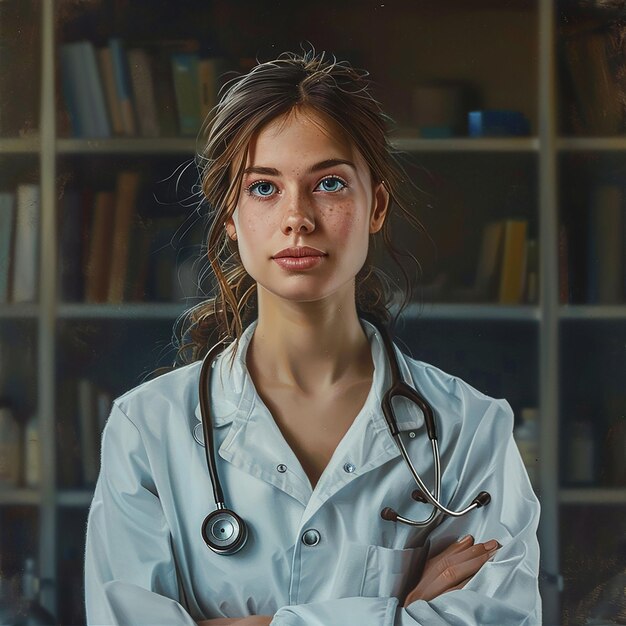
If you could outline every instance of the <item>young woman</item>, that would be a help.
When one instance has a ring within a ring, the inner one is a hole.
[[[85,575],[87,616],[89,624],[233,624],[290,626],[458,624],[540,624],[537,525],[540,510],[512,437],[513,414],[506,400],[487,397],[459,378],[410,357],[386,340],[391,297],[369,255],[379,236],[397,262],[389,227],[391,211],[398,211],[419,228],[403,191],[404,175],[387,141],[387,119],[371,95],[365,73],[312,52],[286,53],[230,82],[211,117],[201,185],[211,211],[207,254],[218,285],[218,295],[190,312],[186,362],[116,398],[102,438],[102,466],[88,518]],[[394,400],[395,427],[389,422],[386,392],[398,378],[419,395],[417,401]],[[429,436],[437,428],[438,451]],[[436,479],[440,455],[442,475]]]

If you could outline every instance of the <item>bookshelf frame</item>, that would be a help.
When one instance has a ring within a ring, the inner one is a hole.
[[[489,320],[512,320],[537,324],[538,347],[539,409],[541,416],[541,469],[539,489],[541,496],[542,513],[539,534],[543,574],[541,582],[545,624],[558,624],[560,620],[560,597],[559,510],[561,504],[626,504],[626,488],[569,489],[559,487],[559,325],[562,320],[626,320],[626,305],[606,306],[560,305],[558,299],[558,158],[560,153],[576,151],[626,151],[626,137],[596,138],[558,138],[556,118],[557,98],[555,0],[537,0],[538,62],[537,103],[538,135],[530,138],[486,139],[467,138],[430,140],[401,135],[393,139],[397,148],[417,152],[494,152],[535,153],[538,161],[540,280],[539,304],[517,306],[454,304],[427,304],[418,310],[409,307],[406,316],[419,314],[420,319]],[[56,137],[55,44],[55,0],[41,0],[41,90],[39,134],[31,138],[0,138],[0,155],[24,154],[40,158],[41,223],[39,281],[40,297],[38,304],[19,304],[0,307],[0,320],[29,319],[37,322],[37,406],[41,422],[42,464],[45,468],[40,489],[14,489],[0,491],[0,506],[37,506],[39,511],[39,564],[42,581],[42,604],[57,614],[56,577],[57,566],[56,541],[58,511],[62,509],[88,506],[92,496],[91,490],[61,490],[57,488],[55,445],[55,390],[56,324],[59,319],[85,318],[102,319],[174,319],[185,309],[182,304],[141,304],[103,305],[58,303],[56,295],[57,238],[55,214],[57,159],[60,155],[122,154],[193,154],[196,147],[195,139],[61,139]]]

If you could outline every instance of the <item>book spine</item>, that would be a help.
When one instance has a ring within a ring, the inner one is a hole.
[[[72,135],[77,138],[84,136],[84,133],[79,105],[78,84],[78,77],[74,73],[74,69],[72,57],[71,44],[65,44],[60,46],[61,82],[61,87],[69,118]]]
[[[94,137],[101,138],[107,138],[111,136],[111,130],[100,73],[93,44],[89,41],[85,41],[80,43],[82,52],[81,57],[84,68],[84,76],[91,102],[91,114],[94,120],[95,128],[95,133]]]
[[[218,85],[218,75],[222,60],[215,58],[203,58],[198,61],[199,83],[200,107],[201,124],[204,124],[211,114],[211,112],[217,103]]]
[[[181,135],[196,135],[200,128],[200,97],[198,67],[198,55],[194,53],[173,53],[171,59],[180,129]]]
[[[139,181],[139,173],[130,171],[119,172],[117,179],[113,244],[112,255],[110,265],[110,277],[107,301],[113,303],[119,303],[123,301],[128,262],[130,234],[138,189]]]
[[[0,303],[6,303],[9,301],[10,289],[10,274],[12,269],[13,245],[15,218],[15,194],[11,192],[0,192]]]
[[[128,58],[131,78],[137,111],[141,135],[145,137],[158,137],[160,133],[158,124],[155,95],[153,85],[153,78],[150,58],[146,51],[142,49],[135,48],[128,51]]]
[[[88,259],[85,270],[86,279],[85,300],[90,303],[99,303],[106,302],[108,295],[109,275],[109,266],[111,254],[113,237],[113,220],[115,205],[115,196],[113,192],[107,191],[100,191],[95,194],[93,224],[90,234]]]
[[[38,270],[38,263],[39,213],[39,184],[22,184],[17,187],[17,213],[16,220],[13,286],[12,302],[34,302],[36,297]]]
[[[508,219],[505,224],[503,253],[499,294],[499,303],[516,304],[521,302],[522,298],[526,268],[526,244],[527,220]]]
[[[80,193],[74,189],[67,189],[59,207],[59,242],[58,287],[61,300],[67,302],[82,300],[82,278],[80,274],[81,268],[82,236],[81,238],[82,217]]]
[[[116,135],[123,135],[124,131],[122,115],[116,87],[115,76],[111,51],[108,47],[98,49],[98,57],[101,75],[102,75],[104,90],[113,132]]]
[[[125,134],[129,136],[136,136],[137,132],[136,128],[131,81],[130,81],[127,58],[122,41],[118,38],[111,38],[109,42],[113,63],[118,98],[122,119]]]
[[[588,299],[590,303],[613,304],[620,302],[622,291],[622,190],[620,184],[604,183],[597,186],[592,192],[589,207],[590,215],[588,271]]]

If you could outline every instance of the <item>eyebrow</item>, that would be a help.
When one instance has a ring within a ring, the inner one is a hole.
[[[327,159],[311,166],[306,173],[313,173],[338,165],[344,164],[349,166],[356,171],[356,167],[353,162],[343,159]],[[280,176],[281,172],[275,168],[259,166],[252,166],[245,169],[243,173],[248,174],[253,173],[263,175],[269,175]]]

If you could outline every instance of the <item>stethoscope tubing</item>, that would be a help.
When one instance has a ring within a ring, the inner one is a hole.
[[[432,407],[420,393],[402,380],[399,364],[391,338],[385,328],[369,315],[359,314],[375,326],[383,340],[391,371],[391,385],[383,397],[381,406],[389,431],[414,479],[420,489],[413,492],[412,497],[416,500],[432,505],[433,509],[429,517],[420,521],[412,520],[401,516],[395,511],[387,507],[381,511],[381,517],[386,520],[397,521],[413,526],[425,526],[431,523],[438,513],[454,517],[460,517],[472,510],[488,504],[491,496],[486,492],[479,493],[470,505],[459,511],[452,510],[441,504],[441,463],[435,421]],[[202,530],[203,537],[208,547],[219,554],[233,554],[242,548],[247,538],[247,528],[245,522],[235,513],[225,506],[223,492],[217,470],[214,449],[213,431],[209,399],[210,371],[215,363],[215,358],[229,340],[223,339],[213,346],[204,358],[200,371],[199,394],[206,460],[217,510],[207,515],[203,523]],[[408,454],[400,433],[392,406],[392,399],[398,396],[403,397],[416,404],[422,411],[427,432],[431,445],[434,467],[434,493],[430,492],[417,472]],[[223,538],[234,529],[232,540],[223,539],[215,533],[222,533]]]

